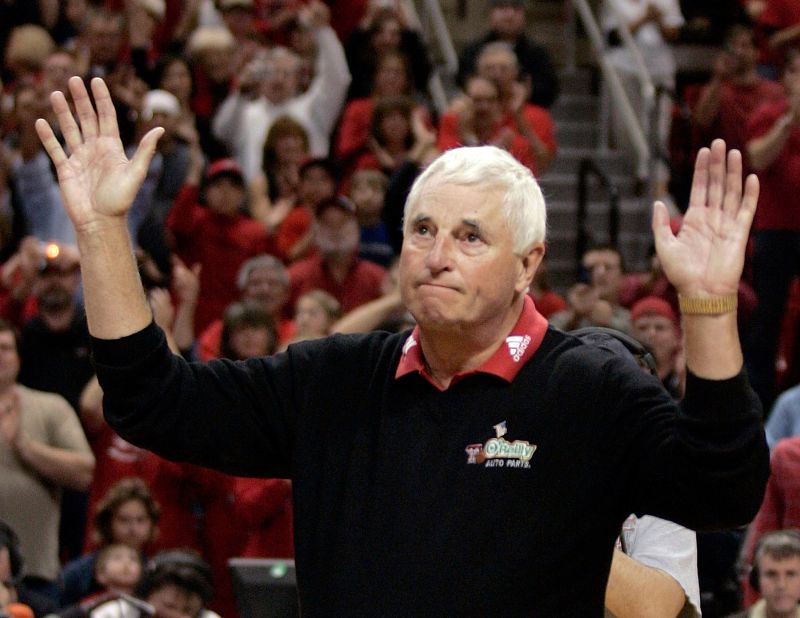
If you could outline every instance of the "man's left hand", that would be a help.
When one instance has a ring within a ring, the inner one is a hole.
[[[737,149],[726,152],[725,142],[719,138],[708,148],[701,149],[697,156],[689,203],[680,232],[675,236],[670,229],[669,216],[665,205],[659,201],[655,203],[652,224],[658,258],[668,279],[682,295],[690,297],[736,295],[744,264],[745,250],[759,194],[759,183],[755,175],[749,175],[742,191],[742,155]]]

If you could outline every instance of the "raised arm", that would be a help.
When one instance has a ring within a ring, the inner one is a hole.
[[[670,231],[669,218],[665,205],[657,201],[654,208],[653,225],[657,253],[666,276],[679,292],[685,341],[687,367],[698,377],[715,380],[730,378],[742,371],[743,359],[737,328],[736,298],[744,262],[745,249],[758,198],[759,186],[757,178],[751,174],[742,189],[742,157],[738,150],[727,151],[723,140],[715,140],[710,147],[698,152],[689,204],[680,233],[676,236]]]
[[[106,84],[97,77],[91,83],[96,111],[81,78],[72,77],[68,83],[80,124],[76,123],[63,93],[57,91],[51,95],[51,102],[70,153],[68,157],[48,124],[43,118],[36,121],[36,130],[56,169],[64,205],[75,229],[80,254],[86,313],[90,332],[97,338],[115,339],[137,332],[149,324],[152,318],[141,284],[127,229],[127,213],[143,180],[163,128],[156,128],[145,134],[132,160],[127,159],[120,139],[114,107]]]

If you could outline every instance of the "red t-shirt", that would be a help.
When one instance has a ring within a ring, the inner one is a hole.
[[[759,77],[756,82],[749,84],[739,84],[727,81],[722,84],[720,91],[720,98],[717,119],[707,130],[701,131],[703,138],[703,143],[709,143],[711,139],[720,138],[724,139],[728,148],[738,149],[743,153],[748,137],[748,123],[753,112],[757,107],[763,104],[780,100],[784,97],[784,89],[779,83],[764,79]]]
[[[294,557],[292,513],[292,491],[290,482],[282,479],[237,478],[235,482],[235,511],[244,536],[246,540],[241,552],[243,557],[263,557],[290,558]]]
[[[459,129],[459,119],[457,114],[448,111],[440,119],[437,147],[442,151],[463,146]],[[534,174],[538,173],[536,163],[527,140],[517,132],[512,129],[513,137],[508,150],[512,156],[531,170]],[[499,138],[501,133],[506,128],[505,119],[499,122],[487,143],[493,142]]]
[[[298,298],[305,293],[317,289],[323,290],[334,296],[340,303],[345,313],[360,305],[377,298],[381,295],[381,285],[386,273],[384,268],[372,262],[356,258],[344,281],[340,284],[332,278],[320,255],[315,255],[290,265],[289,272],[291,287],[290,303],[294,308]]]
[[[800,213],[795,202],[796,196],[800,195],[800,128],[794,126],[784,147],[774,162],[759,174],[761,189],[758,208],[755,215],[754,230],[779,230],[800,231]],[[756,109],[749,121],[747,131],[748,141],[765,135],[788,109],[788,101],[784,98],[779,101],[767,103]]]
[[[199,262],[202,266],[200,277],[200,290],[195,320],[196,333],[200,333],[214,320],[219,318],[230,303],[238,299],[239,295],[236,280],[239,268],[247,259],[266,253],[274,253],[273,243],[265,227],[260,223],[243,215],[228,217],[217,214],[197,203],[199,195],[197,187],[185,185],[180,191],[168,216],[167,225],[175,239],[175,251],[188,266]]]

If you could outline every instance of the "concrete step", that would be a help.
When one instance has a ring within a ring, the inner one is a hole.
[[[551,167],[548,171],[549,174],[570,174],[577,175],[581,161],[585,158],[592,158],[606,174],[616,175],[631,174],[634,169],[629,157],[619,151],[598,151],[590,145],[584,147],[564,147],[559,149]]]
[[[537,180],[542,188],[546,200],[576,201],[578,197],[578,173],[557,173],[549,172]],[[611,174],[611,181],[617,189],[621,197],[636,197],[637,185],[636,178],[627,173]],[[591,195],[605,195],[605,190],[595,176],[590,176],[588,180],[588,188]]]
[[[586,147],[596,145],[598,140],[597,131],[597,123],[591,121],[579,120],[566,120],[559,122],[556,126],[556,140],[560,147]]]
[[[599,101],[597,97],[587,94],[572,94],[562,90],[561,94],[549,111],[558,126],[561,122],[576,121],[587,121],[596,122],[598,117]]]

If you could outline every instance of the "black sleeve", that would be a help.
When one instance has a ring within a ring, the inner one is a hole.
[[[186,461],[242,476],[290,477],[296,403],[292,364],[289,354],[240,362],[219,360],[204,364],[189,363],[169,351],[163,332],[153,323],[144,330],[118,340],[92,339],[95,366],[104,394],[104,414],[111,427],[127,440],[173,461]]]
[[[733,378],[718,381],[702,379],[690,373],[687,377],[686,395],[679,407],[672,402],[658,381],[646,375],[638,376],[636,370],[625,378],[623,371],[613,370],[606,374],[607,397],[617,401],[617,409],[624,421],[625,442],[630,451],[630,494],[632,498],[632,512],[656,515],[694,529],[718,529],[739,526],[751,521],[761,504],[769,472],[769,455],[763,428],[761,406],[743,371]],[[630,379],[640,382],[631,389]]]

